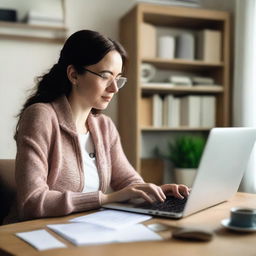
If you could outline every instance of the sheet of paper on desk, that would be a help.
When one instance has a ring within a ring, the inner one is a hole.
[[[38,230],[26,232],[16,233],[16,237],[17,236],[31,245],[35,248],[41,251],[41,250],[45,250],[57,248],[62,248],[66,247],[66,245],[62,243],[53,236],[48,232],[46,230],[40,229],[42,230]]]
[[[67,224],[48,225],[48,227],[74,244],[77,245],[103,244],[107,243],[120,242],[129,242],[144,241],[161,240],[162,238],[157,234],[150,230],[142,224],[138,224],[130,226],[129,227],[116,230],[97,225],[89,223],[71,223]]]
[[[113,210],[104,210],[98,212],[79,217],[69,220],[72,222],[77,222],[90,223],[100,225],[109,228],[118,229],[122,228],[148,220],[152,218],[152,216],[151,216],[140,214],[126,212]]]

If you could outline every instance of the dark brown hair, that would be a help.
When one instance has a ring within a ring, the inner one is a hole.
[[[127,55],[125,50],[118,42],[106,37],[95,31],[87,30],[81,30],[71,35],[66,41],[60,53],[59,61],[49,70],[49,72],[37,78],[38,82],[32,93],[25,102],[18,116],[18,121],[14,137],[16,139],[19,126],[20,117],[26,108],[35,103],[44,102],[44,103],[51,102],[63,95],[69,96],[72,86],[67,76],[66,70],[69,65],[73,65],[79,75],[85,72],[83,68],[84,67],[98,63],[108,52],[115,50],[120,53],[123,61],[123,72],[126,65],[127,59]],[[95,109],[91,109],[93,114],[100,112]]]

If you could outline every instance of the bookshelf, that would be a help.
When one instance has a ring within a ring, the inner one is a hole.
[[[156,127],[140,124],[141,112],[141,100],[143,96],[157,93],[163,96],[169,94],[177,96],[182,95],[214,95],[216,99],[215,110],[216,114],[215,118],[216,126],[223,127],[230,125],[230,55],[229,51],[230,37],[230,17],[229,13],[222,11],[210,10],[195,8],[153,5],[154,4],[139,3],[120,19],[120,40],[128,52],[129,56],[129,63],[127,71],[128,83],[119,93],[118,103],[119,111],[118,119],[119,123],[119,129],[124,150],[129,160],[139,173],[141,169],[142,141],[143,134],[148,133],[196,132],[201,132],[208,133],[211,127],[189,127],[185,126],[171,127]],[[218,62],[214,61],[206,61],[198,59],[191,60],[181,59],[162,59],[158,57],[146,57],[142,56],[142,48],[143,32],[140,26],[144,23],[150,24],[156,27],[160,26],[165,28],[186,29],[190,29],[196,31],[207,29],[217,30],[221,32],[221,58]],[[210,76],[217,82],[218,86],[201,85],[199,86],[170,86],[157,82],[146,84],[141,82],[141,64],[148,63],[159,69],[176,71],[195,72],[198,74]]]

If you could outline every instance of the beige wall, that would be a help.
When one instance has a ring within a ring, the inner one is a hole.
[[[45,72],[56,62],[61,46],[56,44],[46,43],[6,40],[0,39],[0,158],[14,158],[16,152],[14,140],[12,139],[16,120],[14,116],[17,114],[27,94],[26,90],[33,86],[35,77]],[[66,0],[66,15],[67,27],[69,28],[68,35],[79,29],[93,29],[105,34],[114,39],[118,39],[118,20],[137,2],[135,0]],[[48,11],[59,11],[59,5],[58,0],[0,0],[0,7],[16,7],[19,11],[19,18],[23,17],[27,9],[31,6],[38,9]],[[234,0],[224,1],[202,0],[203,7],[232,10]],[[106,112],[111,116],[115,123],[117,123],[117,102],[115,98]]]

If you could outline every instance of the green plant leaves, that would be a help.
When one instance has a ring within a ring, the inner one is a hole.
[[[169,159],[174,163],[175,167],[182,168],[198,168],[199,163],[202,155],[205,144],[205,140],[203,137],[189,136],[184,136],[177,138],[177,139],[174,143],[170,143],[168,144],[169,152]]]

